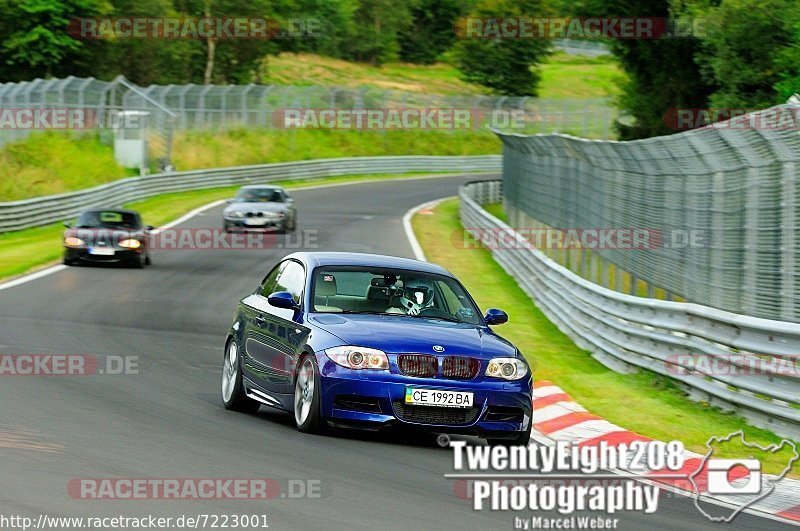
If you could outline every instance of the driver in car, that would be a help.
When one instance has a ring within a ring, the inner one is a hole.
[[[415,316],[419,315],[421,311],[427,308],[433,307],[434,291],[433,287],[423,280],[412,279],[407,281],[402,288],[399,288],[400,292],[400,297],[391,299],[398,302],[400,307],[394,306],[387,309],[385,313],[405,314]]]

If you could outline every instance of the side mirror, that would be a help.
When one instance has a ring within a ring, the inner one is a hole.
[[[67,228],[71,228],[72,227],[71,223],[65,221],[63,224],[63,226]]]
[[[506,323],[508,320],[508,314],[500,309],[489,309],[485,315],[484,320],[487,325],[498,325]]]
[[[294,198],[292,197],[287,196],[285,200],[286,200],[287,203],[294,203]]]
[[[152,231],[156,228],[155,227],[151,225],[147,225],[144,227],[146,231]]]
[[[234,199],[232,198],[228,198],[230,199],[226,199],[225,202],[229,204],[234,202]]]
[[[300,306],[295,302],[291,293],[285,291],[281,291],[270,294],[268,298],[268,303],[273,306],[280,308],[297,310]]]

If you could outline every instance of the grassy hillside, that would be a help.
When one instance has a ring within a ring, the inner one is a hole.
[[[181,170],[343,156],[432,154],[451,155],[499,153],[501,144],[490,133],[483,131],[387,131],[309,130],[233,130],[222,132],[177,132],[174,143],[173,162]],[[111,146],[103,144],[94,135],[77,139],[54,133],[33,135],[29,139],[0,147],[0,202],[79,189],[118,179],[134,173],[116,165]],[[350,87],[368,85],[381,88],[432,94],[481,94],[483,89],[460,80],[457,70],[446,64],[426,66],[396,63],[379,67],[353,63],[307,54],[283,54],[269,58],[269,78],[276,84],[307,84]],[[612,58],[593,58],[554,53],[542,67],[541,97],[552,100],[596,98],[615,94],[614,79],[622,74]],[[577,135],[581,131],[566,131]]]
[[[403,63],[391,63],[380,66],[357,63],[310,54],[299,54],[283,53],[277,56],[271,56],[265,60],[262,75],[271,83],[279,85],[316,85],[346,87],[354,88],[366,85],[391,90],[410,92],[444,94],[478,94],[488,92],[480,87],[460,80],[458,71],[450,65],[440,63],[428,66]]]
[[[219,133],[199,132],[180,133],[176,137],[173,152],[173,161],[177,168],[186,169],[240,165],[349,156],[414,155],[454,155],[495,154],[500,152],[500,143],[493,134],[484,131],[452,132],[420,131],[365,131],[301,129],[289,131],[281,130],[250,130],[237,129]]]
[[[402,63],[391,63],[379,67],[323,57],[317,55],[285,53],[269,57],[265,66],[265,78],[278,85],[319,85],[355,88],[365,85],[388,89],[411,92],[445,94],[486,94],[486,90],[479,86],[462,81],[457,70],[453,66],[443,63],[427,66]],[[619,92],[613,81],[624,75],[613,56],[596,57],[572,56],[562,52],[555,52],[541,67],[542,78],[539,97],[546,99],[577,99],[613,96]]]
[[[55,133],[34,134],[24,141],[7,145],[0,149],[0,201],[5,201],[40,195],[54,194],[88,187],[101,183],[115,180],[132,174],[132,172],[119,167],[114,160],[112,147],[101,143],[95,136],[88,136],[78,139]]]

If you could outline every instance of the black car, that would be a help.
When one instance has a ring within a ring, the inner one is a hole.
[[[67,229],[64,235],[63,243],[65,250],[64,265],[77,265],[83,263],[116,263],[141,268],[151,263],[149,252],[149,233],[154,227],[143,225],[140,214],[132,210],[110,209],[97,209],[83,212],[74,225],[66,224]]]

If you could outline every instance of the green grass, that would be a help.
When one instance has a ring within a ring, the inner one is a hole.
[[[271,83],[279,85],[314,85],[356,88],[366,85],[381,89],[409,92],[456,95],[487,93],[486,89],[461,80],[458,71],[448,64],[420,65],[405,63],[390,63],[380,66],[352,62],[306,53],[294,54],[285,52],[277,56],[270,56],[265,60],[262,75]]]
[[[60,223],[47,226],[0,234],[0,280],[4,280],[48,266],[60,261],[63,251],[60,243],[65,228]],[[140,211],[145,223],[156,226],[163,225],[194,209],[214,201],[232,197],[238,186],[165,194],[130,203],[124,206]],[[379,179],[396,179],[409,178],[419,174],[388,175],[383,174],[344,176],[306,180],[278,181],[274,183],[290,188],[302,187],[322,183],[329,184],[367,181]]]
[[[283,53],[267,58],[262,73],[269,82],[279,85],[313,85],[355,88],[366,86],[414,93],[455,95],[470,94],[489,94],[486,88],[463,81],[458,70],[450,64],[419,65],[406,63],[390,63],[380,66],[350,62],[312,54]],[[541,79],[539,97],[545,99],[578,99],[614,96],[619,92],[615,81],[625,76],[614,57],[610,56],[591,57],[571,55],[561,52],[554,52],[540,65]]]
[[[0,149],[0,202],[35,196],[60,193],[84,188],[119,179],[133,174],[116,164],[111,146],[105,145],[94,135],[86,135],[78,138],[51,132],[31,135],[28,139],[6,145]]]
[[[173,152],[173,163],[180,170],[255,164],[262,163],[353,156],[415,155],[472,155],[501,153],[501,142],[489,131],[420,131],[416,130],[364,131],[316,129],[279,130],[261,129],[235,129],[222,132],[184,132],[176,136]]]
[[[624,79],[625,75],[613,56],[590,57],[555,53],[541,66],[540,97],[550,99],[585,99],[609,97],[616,97],[619,93],[618,83]]]
[[[722,412],[705,404],[690,401],[672,380],[647,371],[624,375],[609,370],[576,345],[553,325],[515,282],[492,258],[488,250],[458,248],[449,242],[460,241],[464,236],[458,217],[458,200],[449,200],[436,207],[433,215],[415,216],[412,222],[416,234],[429,260],[443,265],[461,279],[482,308],[500,307],[510,314],[510,322],[497,331],[516,344],[532,363],[535,379],[554,382],[590,411],[618,425],[649,437],[662,440],[682,440],[690,450],[705,454],[705,443],[711,435],[723,436],[742,428],[749,441],[762,444],[779,442],[780,438],[766,430],[751,427],[740,417]],[[777,457],[769,456],[765,462],[765,470],[774,470],[780,463]]]

